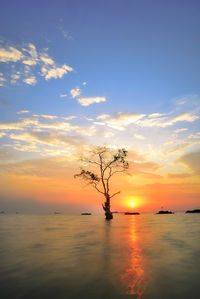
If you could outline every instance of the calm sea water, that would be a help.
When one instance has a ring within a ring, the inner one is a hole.
[[[109,222],[105,221],[103,216],[36,215],[0,215],[0,299],[12,299],[25,298],[29,299],[72,298],[111,298],[115,299],[122,298],[168,298],[200,298],[200,214],[191,214],[177,213],[173,215],[161,215],[145,214],[137,216],[114,215],[114,219]]]

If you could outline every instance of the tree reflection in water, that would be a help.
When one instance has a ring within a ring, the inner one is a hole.
[[[127,250],[128,256],[127,255],[126,265],[129,265],[128,266],[121,275],[121,280],[126,289],[126,294],[137,295],[137,299],[139,299],[143,298],[143,295],[145,291],[146,279],[145,275],[144,262],[142,254],[142,250],[140,246],[139,245],[138,239],[138,235],[136,231],[136,227],[137,223],[134,218],[138,216],[136,216],[128,216],[129,218],[129,233],[127,236],[127,242],[128,242],[127,246]]]

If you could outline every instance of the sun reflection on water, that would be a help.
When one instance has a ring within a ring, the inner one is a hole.
[[[136,232],[136,225],[135,218],[131,216],[129,228],[131,228],[130,229],[127,242],[128,240],[129,255],[130,253],[129,258],[127,262],[128,266],[121,275],[121,280],[126,289],[126,294],[135,295],[137,295],[137,299],[139,299],[143,298],[143,295],[145,291],[145,285],[146,279],[145,274],[144,263],[142,254],[142,250],[139,244],[138,240],[138,236]]]

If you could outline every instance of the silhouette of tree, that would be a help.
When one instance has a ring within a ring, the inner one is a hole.
[[[111,193],[110,189],[110,185],[112,177],[118,173],[124,172],[128,169],[129,165],[126,159],[128,153],[126,149],[122,148],[115,151],[107,147],[102,147],[98,146],[90,154],[90,156],[81,159],[86,165],[90,169],[86,170],[82,168],[80,173],[74,175],[75,178],[80,177],[94,188],[105,197],[105,201],[102,205],[105,212],[106,219],[109,220],[113,218],[112,211],[111,213],[110,206],[111,208],[110,202],[113,197],[120,193],[120,191],[113,193]],[[93,170],[90,170],[91,166]]]

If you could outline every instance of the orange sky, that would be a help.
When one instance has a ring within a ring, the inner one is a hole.
[[[105,198],[95,190],[78,179],[74,179],[73,175],[79,171],[80,162],[76,161],[72,161],[68,158],[55,158],[31,160],[24,162],[16,163],[1,169],[1,180],[0,184],[1,194],[2,208],[13,212],[12,202],[15,202],[15,210],[19,200],[18,210],[23,209],[24,200],[32,206],[34,201],[35,209],[33,210],[40,212],[40,205],[36,205],[41,202],[45,203],[47,212],[53,209],[60,209],[64,212],[81,212],[84,208],[93,212],[102,213],[101,204]],[[188,169],[188,177],[183,176],[177,177],[161,173],[162,167],[155,167],[156,162],[147,162],[142,157],[140,162],[134,162],[131,152],[130,167],[127,174],[117,174],[113,180],[110,188],[115,192],[121,190],[120,194],[113,198],[111,204],[112,210],[150,212],[159,210],[162,205],[165,209],[176,210],[183,210],[191,208],[195,208],[199,206],[199,199],[200,191],[198,175],[189,175]],[[7,208],[5,202],[4,198],[8,199],[8,203]],[[129,202],[134,202],[135,206],[131,207]],[[27,204],[25,211],[30,211]]]
[[[122,211],[133,209],[141,211],[157,211],[162,207],[173,210],[182,210],[200,207],[200,109],[199,58],[199,1],[170,1],[131,1],[127,7],[126,1],[93,1],[93,6],[87,1],[62,1],[59,6],[55,0],[48,6],[43,1],[25,1],[1,1],[0,20],[1,27],[0,48],[0,211],[51,212],[57,209],[69,213],[86,211],[101,212],[102,196],[72,177],[78,172],[81,165],[77,160],[93,146],[107,146],[113,149],[124,148],[128,150],[128,159],[130,163],[129,174],[117,177],[113,180],[112,189],[122,192],[112,200],[112,209]],[[129,207],[129,200],[133,196],[136,203],[134,208]]]

